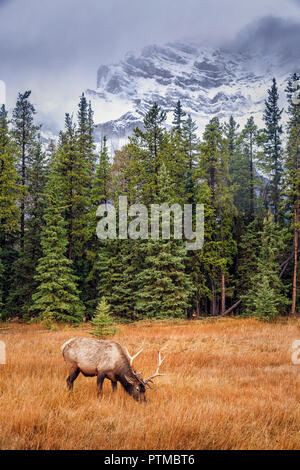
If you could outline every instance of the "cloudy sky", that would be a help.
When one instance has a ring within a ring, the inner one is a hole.
[[[245,47],[249,44],[267,48],[276,45],[284,48],[289,53],[294,53],[291,44],[295,43],[295,51],[299,52],[300,28],[300,0],[197,0],[127,0],[0,0],[0,79],[5,81],[7,89],[7,104],[9,109],[15,102],[18,91],[31,89],[33,93],[33,100],[39,112],[40,119],[52,126],[52,121],[62,123],[64,113],[71,110],[74,103],[84,89],[96,87],[96,72],[99,65],[119,61],[127,50],[136,50],[148,44],[165,42],[181,39],[190,39],[199,43],[203,42],[213,45],[221,45],[234,40],[237,47]]]

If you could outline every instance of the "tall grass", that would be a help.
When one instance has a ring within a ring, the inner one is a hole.
[[[89,336],[86,329],[50,331],[41,329],[39,325],[26,326],[17,324],[1,325],[0,339],[7,343],[7,365],[0,365],[0,449],[217,449],[300,449],[300,366],[291,364],[291,343],[300,337],[300,322],[296,320],[281,324],[266,324],[253,320],[224,319],[216,322],[202,321],[127,325],[113,338],[135,353],[143,342],[144,352],[134,361],[137,371],[143,370],[145,376],[152,375],[156,367],[158,349],[163,348],[162,353],[166,358],[160,370],[167,375],[156,379],[155,389],[147,392],[148,403],[137,403],[118,386],[117,394],[112,394],[110,382],[105,380],[102,398],[96,396],[96,379],[79,376],[75,382],[73,394],[68,393],[65,382],[67,374],[60,347],[66,340],[78,335]]]

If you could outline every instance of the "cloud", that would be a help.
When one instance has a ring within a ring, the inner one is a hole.
[[[266,55],[275,52],[288,59],[300,58],[300,52],[299,48],[300,40],[300,23],[293,20],[280,18],[272,16],[268,16],[251,23],[239,33],[231,44],[231,46],[240,51],[251,50],[264,51]]]
[[[102,64],[119,61],[128,50],[136,50],[148,44],[163,43],[184,38],[215,45],[221,45],[230,40],[251,21],[253,26],[239,37],[245,47],[250,37],[256,41],[256,33],[259,37],[260,44],[264,44],[263,27],[271,32],[272,20],[261,23],[258,30],[253,22],[264,16],[269,16],[275,13],[279,16],[300,16],[295,0],[254,0],[241,4],[240,0],[150,0],[84,0],[0,0],[0,54],[1,60],[0,79],[5,80],[7,87],[7,101],[10,106],[14,105],[18,92],[27,89],[32,89],[32,96],[42,118],[52,122],[56,120],[62,125],[65,112],[70,111],[83,89],[96,87],[96,70]],[[284,21],[278,23],[281,39],[287,44],[284,34],[297,36],[290,23],[285,25]]]

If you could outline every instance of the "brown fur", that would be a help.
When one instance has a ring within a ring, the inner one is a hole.
[[[80,372],[87,377],[97,376],[97,389],[99,394],[101,394],[103,382],[105,378],[109,379],[112,383],[112,388],[115,392],[117,382],[120,382],[124,389],[137,400],[141,400],[145,399],[145,388],[141,379],[136,375],[131,366],[128,358],[121,345],[114,341],[99,340],[81,337],[77,337],[70,340],[65,343],[62,348],[62,353],[68,369],[69,375],[67,379],[67,386],[71,391],[73,388],[73,384]]]

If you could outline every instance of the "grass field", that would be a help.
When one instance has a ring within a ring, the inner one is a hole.
[[[296,320],[274,324],[266,324],[253,320],[222,319],[218,321],[206,321],[134,324],[125,326],[114,338],[134,353],[144,342],[144,352],[135,360],[137,371],[142,370],[147,377],[156,369],[158,348],[163,348],[162,356],[168,354],[160,370],[167,375],[156,379],[155,389],[147,392],[148,403],[137,403],[118,386],[118,391],[113,396],[109,380],[105,382],[102,398],[96,396],[96,378],[85,378],[81,374],[75,382],[73,395],[68,393],[65,382],[67,373],[61,353],[61,345],[68,339],[75,336],[89,336],[89,326],[80,329],[63,328],[58,331],[44,330],[40,325],[0,324],[0,339],[7,344],[7,365],[0,365],[0,449],[7,449],[228,449],[300,449],[300,366],[291,364],[291,346],[293,341],[300,338],[300,321]]]

